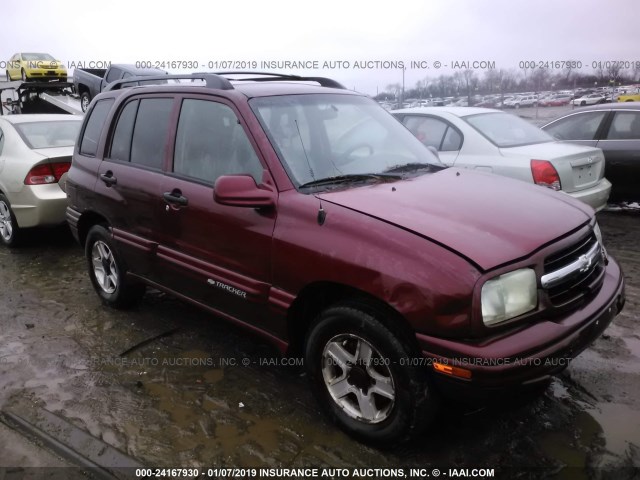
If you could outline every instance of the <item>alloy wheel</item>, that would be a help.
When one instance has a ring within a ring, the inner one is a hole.
[[[322,373],[326,388],[334,401],[349,416],[354,419],[371,424],[379,423],[387,419],[391,413],[396,396],[396,392],[393,377],[389,368],[389,360],[381,355],[379,351],[363,338],[353,334],[341,334],[332,338],[326,343],[322,355]]]
[[[5,242],[9,242],[13,236],[13,232],[14,228],[10,210],[8,206],[4,201],[0,201],[0,234]]]
[[[119,285],[119,275],[118,270],[113,253],[107,244],[99,240],[93,244],[92,251],[92,260],[93,272],[100,288],[106,293],[111,294],[115,292]]]

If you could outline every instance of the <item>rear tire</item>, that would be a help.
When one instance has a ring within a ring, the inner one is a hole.
[[[85,254],[87,261],[90,278],[94,288],[104,304],[119,309],[125,309],[131,307],[140,301],[145,291],[145,285],[132,281],[127,275],[127,266],[118,251],[109,231],[102,225],[95,225],[89,230],[85,246]]]
[[[89,93],[89,92],[84,91],[80,96],[80,100],[82,112],[86,112],[89,106],[91,101],[91,97]]]
[[[27,82],[28,80],[26,73],[26,72],[23,68],[21,71],[21,79],[23,82]]]
[[[11,82],[12,80],[9,72],[8,69],[6,72],[6,76],[7,82]]]
[[[390,446],[395,442],[408,440],[421,433],[435,413],[438,401],[429,383],[424,363],[417,362],[412,365],[410,360],[417,355],[406,343],[379,320],[385,313],[363,308],[357,303],[343,303],[328,308],[320,314],[307,337],[305,351],[305,364],[313,388],[321,406],[333,421],[349,434],[363,441],[382,446]]]
[[[22,233],[18,225],[10,203],[4,194],[0,194],[0,239],[5,246],[12,247],[19,245]]]

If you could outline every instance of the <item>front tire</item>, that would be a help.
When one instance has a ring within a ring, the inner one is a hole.
[[[27,82],[28,80],[26,73],[26,72],[23,68],[21,71],[21,79],[23,82]]]
[[[330,307],[320,314],[307,337],[305,352],[305,364],[314,390],[321,406],[334,421],[349,434],[365,442],[387,446],[392,442],[405,441],[416,436],[426,427],[437,407],[437,400],[430,386],[423,362],[410,363],[417,355],[402,339],[378,320],[384,313],[354,304],[345,303]]]
[[[4,194],[0,194],[0,239],[5,246],[14,247],[20,243],[21,231],[18,225],[10,203]]]
[[[90,92],[83,92],[80,96],[80,100],[82,112],[86,112],[89,106],[91,101],[91,97],[89,93]]]
[[[87,260],[90,279],[96,292],[104,303],[109,306],[120,309],[126,309],[138,303],[144,294],[146,286],[134,282],[126,276],[127,269],[126,265],[115,245],[108,230],[102,225],[95,225],[89,230],[85,246],[85,255]]]
[[[9,72],[8,69],[6,72],[6,76],[7,82],[11,82],[12,80]]]

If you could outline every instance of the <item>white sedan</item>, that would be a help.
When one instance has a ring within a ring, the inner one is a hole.
[[[558,142],[550,135],[517,116],[493,109],[472,107],[407,108],[392,112],[425,146],[436,148],[443,164],[494,173],[523,180],[566,193],[599,210],[605,207],[611,190],[611,184],[604,176],[605,163],[602,149]]]
[[[69,169],[75,142],[83,119],[70,115],[54,114],[0,115],[0,239],[5,245],[14,246],[19,242],[23,229],[38,226],[52,226],[64,223],[67,200],[64,191],[60,188],[59,181],[63,174]]]
[[[596,104],[605,103],[606,101],[605,96],[600,94],[594,93],[596,94],[589,94],[575,99],[571,101],[572,105],[577,106],[595,105]]]

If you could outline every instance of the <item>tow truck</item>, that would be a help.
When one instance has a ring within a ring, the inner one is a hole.
[[[64,113],[76,115],[83,115],[72,83],[68,82],[36,82],[12,81],[10,82],[0,82],[0,98],[1,104],[0,115],[8,114],[33,113]]]

